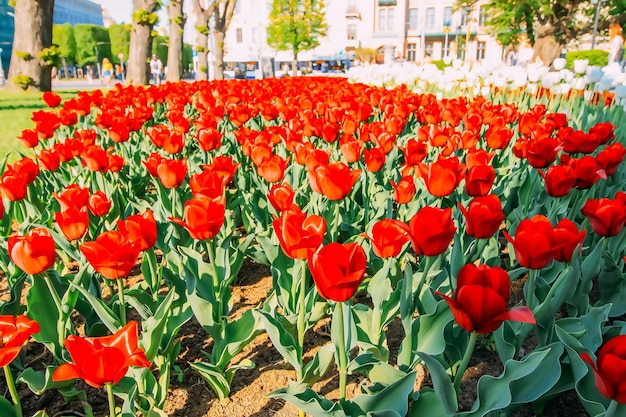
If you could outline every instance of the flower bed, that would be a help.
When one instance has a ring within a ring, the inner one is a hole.
[[[509,412],[529,402],[540,410],[550,398],[573,389],[589,415],[624,411],[617,381],[599,364],[593,369],[592,353],[624,331],[624,225],[626,214],[622,112],[620,107],[602,107],[574,98],[566,102],[525,95],[443,99],[398,88],[391,90],[327,78],[297,78],[256,82],[196,82],[141,88],[119,86],[107,92],[82,93],[62,104],[52,95],[43,96],[54,110],[34,113],[35,128],[20,135],[35,154],[6,166],[0,182],[4,206],[1,265],[10,292],[0,308],[8,320],[30,323],[20,335],[3,362],[10,390],[15,375],[37,395],[54,389],[68,399],[82,396],[75,379],[107,391],[111,416],[118,410],[123,415],[162,415],[180,346],[179,330],[194,318],[212,343],[204,356],[188,364],[222,400],[228,396],[237,371],[255,366],[249,359],[233,359],[263,332],[294,372],[294,380],[267,395],[285,400],[311,415],[483,415],[497,411]],[[273,287],[259,307],[235,310],[232,291],[245,258],[270,267]],[[472,409],[458,410],[463,376],[477,345],[493,348],[504,367],[499,377],[481,377]],[[26,366],[18,347],[31,336],[51,353],[45,371]],[[338,370],[338,400],[330,401],[312,388],[332,366]],[[305,339],[318,322],[330,319],[330,342],[307,353]],[[417,367],[426,368],[433,383],[414,392]],[[524,300],[509,301],[511,282],[523,282]],[[402,341],[387,340],[388,328],[397,319],[402,329]],[[19,396],[0,402],[4,414],[19,409]],[[362,378],[358,393],[346,392],[348,380]],[[143,279],[130,285],[126,278],[140,271]]]

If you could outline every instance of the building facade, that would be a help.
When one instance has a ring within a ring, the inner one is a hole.
[[[59,24],[70,23],[71,25],[80,24],[91,24],[100,26],[104,25],[102,9],[100,5],[88,0],[55,0],[53,19],[53,24]]]
[[[354,57],[354,53],[359,47],[376,51],[376,62],[380,63],[400,60],[419,63],[430,60],[440,60],[447,56],[473,62],[485,60],[502,60],[503,49],[495,39],[487,33],[485,25],[488,19],[487,0],[480,0],[471,8],[456,9],[454,0],[326,0],[326,13],[327,33],[317,48],[300,53],[298,61],[337,60]],[[238,0],[235,12],[225,39],[225,62],[255,61],[261,56],[271,56],[278,62],[289,62],[292,56],[289,51],[274,51],[266,43],[266,30],[271,1]],[[192,45],[195,40],[187,38]]]
[[[88,0],[56,0],[54,5],[53,24],[60,24],[69,23],[73,25],[80,23],[91,24],[103,26],[103,13],[100,5]],[[12,52],[12,48],[14,35],[14,11],[13,7],[9,5],[9,0],[0,0],[0,49],[2,49],[0,56],[0,60],[6,76]]]
[[[0,53],[0,65],[2,68],[5,76],[8,71],[8,67],[12,51],[14,28],[14,24],[13,7],[9,6],[9,0],[0,0],[0,49],[2,50]]]

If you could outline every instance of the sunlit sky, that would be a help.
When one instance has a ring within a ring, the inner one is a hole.
[[[91,0],[102,5],[102,7],[106,9],[114,20],[118,23],[131,23],[133,0]],[[160,21],[166,18],[163,10],[159,13]]]

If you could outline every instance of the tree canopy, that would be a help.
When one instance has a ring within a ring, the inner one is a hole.
[[[68,64],[73,64],[76,59],[76,55],[77,47],[73,27],[68,23],[63,24],[53,24],[53,32],[52,41],[54,45],[57,45],[60,57],[65,60]]]
[[[108,29],[99,26],[88,24],[78,24],[74,26],[74,34],[77,46],[76,63],[81,66],[88,64],[92,64],[100,61],[105,57],[111,59],[111,43]]]
[[[325,10],[324,0],[273,0],[269,18],[269,24],[267,28],[267,40],[269,45],[275,49],[292,51],[296,62],[299,52],[313,49],[319,45],[319,38],[326,36]]]

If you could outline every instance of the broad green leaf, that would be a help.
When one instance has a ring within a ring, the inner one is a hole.
[[[246,310],[239,318],[226,324],[224,331],[223,338],[219,339],[214,339],[214,346],[212,352],[212,357],[215,363],[218,368],[224,369],[233,357],[243,350],[261,331],[261,323],[258,317],[254,315],[252,310]]]
[[[12,403],[7,399],[1,396],[0,397],[0,414],[4,417],[16,417],[17,415],[15,411],[15,409]]]
[[[114,333],[122,327],[118,317],[114,314],[112,310],[106,305],[104,301],[96,297],[88,291],[82,287],[72,284],[73,287],[76,288],[91,305],[99,318],[111,333]]]
[[[408,417],[421,417],[432,416],[443,417],[449,415],[445,410],[442,399],[439,394],[430,388],[422,388],[417,395],[417,397],[411,405],[409,412]]]
[[[443,408],[447,414],[452,414],[456,412],[458,408],[456,392],[450,376],[443,367],[439,361],[432,356],[426,353],[417,351],[416,353],[424,362],[428,370],[433,381],[434,390],[441,399]]]
[[[199,361],[199,362],[188,363],[192,369],[199,373],[202,378],[206,381],[218,397],[221,400],[225,399],[230,392],[230,383],[226,378],[222,370],[218,368],[214,365],[206,362]]]
[[[321,396],[304,384],[295,383],[289,380],[287,387],[274,391],[267,396],[270,398],[280,398],[289,402],[312,417],[349,417],[343,410],[341,404],[333,402]]]
[[[281,318],[280,314],[276,312],[272,313],[257,309],[253,312],[259,316],[267,333],[273,345],[281,355],[297,372],[301,367],[302,347],[297,345],[295,334],[292,334],[296,328],[290,329],[285,327],[284,322]]]
[[[37,371],[32,368],[27,368],[21,372],[16,380],[18,382],[27,384],[30,390],[37,395],[41,395],[46,391],[52,389],[58,389],[71,387],[75,384],[73,380],[69,381],[55,382],[52,379],[52,374],[56,368],[56,366],[47,366],[45,371]]]
[[[315,352],[315,353],[312,359],[303,366],[303,378],[302,382],[310,386],[321,379],[324,375],[333,361],[334,353],[334,347],[331,343],[321,347]]]
[[[505,363],[503,373],[499,376],[495,377],[487,375],[483,376],[479,379],[477,390],[477,399],[472,409],[466,412],[458,413],[458,417],[483,415],[500,410],[506,409],[512,405],[532,402],[548,392],[557,382],[560,377],[560,367],[559,358],[564,349],[562,344],[558,343],[549,346],[544,349],[534,351],[521,361],[510,360]]]
[[[38,321],[41,330],[33,336],[34,339],[46,345],[56,358],[61,358],[62,346],[62,342],[65,338],[65,334],[60,334],[63,330],[60,323],[60,318],[63,312],[58,310],[55,304],[54,299],[47,284],[41,275],[37,274],[32,276],[32,286],[28,291],[26,295],[27,315],[33,320]],[[54,283],[54,279],[50,276],[50,281]]]

